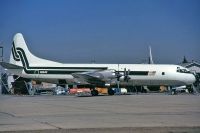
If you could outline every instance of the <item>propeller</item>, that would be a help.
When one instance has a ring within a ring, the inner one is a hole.
[[[124,68],[124,81],[128,82],[130,80],[129,73],[130,75],[130,70],[129,68],[127,72],[126,68]]]
[[[116,73],[117,82],[117,86],[119,92],[120,82],[120,78],[122,75],[119,71],[119,63],[118,66],[118,71],[116,71],[115,75]]]
[[[130,69],[128,69],[128,72],[125,67],[124,70],[123,74],[121,74],[118,67],[118,71],[115,71],[115,76],[118,82],[119,80],[120,82],[120,79],[123,75],[124,77],[124,81],[128,82],[130,79],[129,75],[130,73]]]
[[[119,69],[119,63],[118,65],[118,70],[116,71],[115,72],[116,77],[117,81],[120,81],[120,77],[123,76],[120,72]]]
[[[117,81],[120,81],[120,77],[124,76],[118,71],[115,72],[115,73]]]
[[[120,79],[123,75],[123,80],[127,82],[130,80],[129,73],[130,75],[130,70],[129,68],[127,72],[126,68],[124,68],[124,71],[123,74],[120,70],[119,72],[119,63],[118,65],[118,70],[116,71],[115,69],[115,76],[118,90],[119,92],[120,84]]]

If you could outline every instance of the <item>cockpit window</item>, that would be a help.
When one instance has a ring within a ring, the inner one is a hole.
[[[189,70],[180,68],[181,67],[177,67],[177,72],[182,73],[191,73]]]

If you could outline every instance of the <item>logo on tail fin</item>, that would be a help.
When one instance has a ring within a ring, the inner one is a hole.
[[[13,59],[16,61],[20,61],[20,59],[18,53],[16,51],[15,46],[13,41],[12,45],[12,49],[11,52],[12,50]]]

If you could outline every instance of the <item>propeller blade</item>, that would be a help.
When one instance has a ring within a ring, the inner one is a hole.
[[[129,73],[130,75],[130,70],[129,68],[127,72],[126,68],[124,68],[124,81],[128,82],[130,80]]]
[[[131,74],[130,73],[130,69],[128,69],[128,71],[127,75]]]

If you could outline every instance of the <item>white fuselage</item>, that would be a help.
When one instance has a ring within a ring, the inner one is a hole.
[[[17,70],[17,71],[13,69],[12,72],[25,78],[35,79],[52,83],[58,83],[58,80],[66,80],[67,83],[74,83],[74,77],[70,73],[77,72],[96,71],[97,68],[105,68],[118,71],[123,72],[126,67],[126,70],[130,70],[130,75],[129,73],[130,80],[127,82],[121,80],[120,84],[131,85],[168,85],[172,86],[187,85],[192,84],[195,80],[195,78],[193,74],[189,73],[185,73],[177,72],[177,67],[181,67],[182,66],[174,65],[165,65],[143,64],[60,64],[60,63],[55,67],[62,68],[64,69],[28,69],[35,71],[33,74],[27,74],[24,70],[20,71]],[[51,71],[55,71],[52,74],[51,73],[50,75]],[[71,69],[66,69],[69,68]],[[88,69],[83,69],[86,68]],[[65,73],[67,74],[62,74]]]

